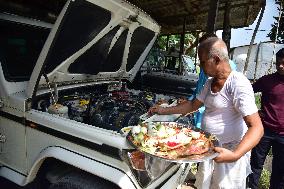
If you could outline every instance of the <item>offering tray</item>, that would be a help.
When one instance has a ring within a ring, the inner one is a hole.
[[[147,123],[143,123],[142,127],[147,127],[147,133],[144,130],[143,137],[137,135],[132,133],[135,131],[133,129],[128,133],[126,137],[129,143],[136,149],[148,155],[168,161],[172,162],[181,163],[188,163],[201,162],[215,158],[219,154],[214,151],[214,147],[220,147],[219,141],[216,137],[211,134],[193,126],[189,124],[183,124],[175,122],[149,122]],[[162,137],[153,136],[151,129],[153,127],[158,127],[164,127],[166,131],[171,132],[173,136],[167,137],[167,133]],[[178,139],[182,136],[182,142],[178,143],[172,142],[172,138],[176,138]],[[173,131],[176,131],[176,134],[173,134]],[[138,139],[135,137],[139,137]],[[153,146],[150,144],[154,144]],[[199,136],[200,138],[196,137]]]

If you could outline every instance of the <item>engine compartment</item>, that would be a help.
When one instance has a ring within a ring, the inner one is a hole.
[[[117,131],[124,127],[138,124],[140,120],[140,116],[146,113],[151,106],[160,102],[171,104],[179,97],[158,94],[148,91],[144,91],[127,88],[126,82],[115,82],[110,84],[103,84],[63,90],[59,90],[55,92],[57,90],[50,90],[53,91],[36,97],[32,104],[32,108],[34,109],[53,114],[58,114],[51,110],[50,106],[55,106],[55,109],[66,109],[66,115],[60,115],[62,116],[76,121],[110,130]],[[53,98],[56,98],[56,104],[53,103]]]

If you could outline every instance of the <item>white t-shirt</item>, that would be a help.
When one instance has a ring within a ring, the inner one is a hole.
[[[197,99],[204,103],[205,107],[206,107],[201,127],[204,130],[212,134],[216,135],[222,144],[234,141],[240,141],[246,132],[247,131],[247,127],[243,119],[244,116],[250,115],[258,111],[255,102],[254,93],[251,85],[248,79],[240,72],[232,71],[227,79],[224,84],[223,88],[219,92],[215,93],[211,92],[211,84],[214,78],[209,78],[205,84],[203,89],[197,97]]]

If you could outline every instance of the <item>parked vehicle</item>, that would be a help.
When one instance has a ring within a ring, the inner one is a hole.
[[[66,2],[54,24],[5,13],[0,13],[0,165],[0,175],[21,186],[29,185],[34,188],[123,188],[127,189],[136,188],[176,188],[184,176],[183,167],[178,164],[164,162],[147,158],[151,166],[146,170],[136,170],[131,165],[129,154],[133,149],[129,144],[124,136],[119,133],[122,127],[135,124],[139,121],[139,116],[146,112],[158,95],[149,92],[127,89],[126,82],[134,79],[136,74],[155,41],[160,29],[157,23],[142,11],[124,1],[112,0],[107,1],[93,0],[78,0]]]
[[[272,72],[276,71],[275,62],[276,60],[275,55],[277,51],[284,47],[284,45],[282,44],[275,44],[272,42],[260,42],[262,43],[252,45],[251,54],[249,60],[247,69],[246,74],[247,78],[251,80],[260,78],[262,76]],[[233,48],[231,51],[231,59],[236,63],[237,69],[238,71],[243,72],[247,56],[248,48],[249,50],[249,45],[245,46],[242,46]]]
[[[168,94],[172,94],[182,96],[188,96],[192,95],[195,89],[198,79],[198,75],[196,72],[194,64],[190,57],[185,55],[180,56],[179,52],[175,51],[164,52],[157,48],[152,48],[142,67],[141,71],[140,82],[143,89],[148,89],[152,91],[155,91]]]

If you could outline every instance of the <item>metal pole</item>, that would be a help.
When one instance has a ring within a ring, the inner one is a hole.
[[[254,76],[254,82],[256,79],[256,75],[257,69],[259,62],[258,60],[259,54],[261,43],[258,45],[256,56],[256,58],[255,62],[256,62]]]
[[[251,52],[252,46],[254,42],[255,37],[259,27],[261,21],[264,13],[266,2],[266,0],[263,0],[262,9],[258,20],[254,31],[253,34],[250,44],[247,55],[246,61],[244,67],[244,69],[243,72],[245,76],[247,73],[248,64]]]
[[[195,49],[196,47],[195,56],[195,61],[194,64],[196,73],[197,72],[197,68],[196,70],[197,66],[197,53],[198,55],[197,50],[197,44],[196,46]],[[196,42],[198,45],[199,41],[199,36],[200,32],[196,31]]]
[[[169,34],[167,34],[166,43],[166,51],[170,50],[169,49]]]

